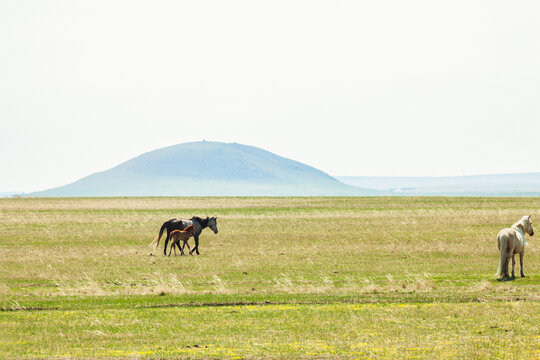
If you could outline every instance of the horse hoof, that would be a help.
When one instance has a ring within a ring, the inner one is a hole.
[[[521,274],[521,276],[522,278],[527,277],[523,274]]]
[[[510,280],[515,280],[515,276],[513,276],[508,279]]]

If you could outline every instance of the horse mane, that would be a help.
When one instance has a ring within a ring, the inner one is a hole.
[[[208,225],[209,218],[203,219],[199,217],[195,216],[194,216],[189,220],[196,221],[201,225],[202,229],[203,228],[207,227]]]
[[[525,216],[511,226],[512,229],[516,229],[521,226],[522,230],[526,229],[525,228],[524,220],[527,220],[527,217]]]

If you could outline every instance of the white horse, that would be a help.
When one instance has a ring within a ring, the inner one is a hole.
[[[500,231],[497,238],[498,242],[498,248],[500,252],[500,263],[497,271],[498,281],[506,281],[515,279],[514,269],[515,263],[514,254],[520,254],[520,263],[521,277],[525,277],[523,269],[523,259],[526,242],[525,237],[525,232],[531,236],[535,234],[532,225],[529,215],[524,217],[509,228],[506,228]],[[508,266],[511,257],[512,259],[512,276],[510,277],[508,273]]]

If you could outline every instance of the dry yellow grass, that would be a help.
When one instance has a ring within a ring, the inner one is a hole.
[[[506,283],[495,282],[498,257],[495,234],[527,213],[540,220],[540,198],[156,198],[90,199],[0,199],[0,304],[6,311],[0,312],[0,353],[50,357],[174,357],[319,358],[380,357],[384,358],[521,357],[537,354],[540,292],[540,250],[536,237],[529,239],[525,257],[526,278]],[[201,236],[200,256],[164,257],[161,248],[151,257],[149,245],[165,219],[188,216],[218,216],[219,234],[205,230]],[[195,330],[179,348],[165,338],[179,336],[172,309],[202,328],[213,322],[215,342],[209,335]],[[522,340],[504,349],[498,335],[510,336],[494,326],[494,317],[507,306],[517,309],[517,314],[505,313],[504,322]],[[49,330],[41,338],[26,321],[34,322]],[[287,328],[279,317],[295,318],[298,324]],[[265,329],[269,336],[250,335],[249,329]],[[186,315],[193,304],[218,305],[196,307],[197,316]],[[209,351],[185,346],[194,343],[207,344]],[[381,334],[373,337],[358,331],[357,326],[364,326],[367,332]],[[51,308],[50,312],[29,312],[28,308]],[[453,331],[464,336],[464,343],[455,342]],[[115,320],[111,326],[96,326],[110,318]],[[256,317],[250,317],[249,306],[257,306]],[[226,304],[245,304],[238,309],[220,306]],[[292,334],[272,337],[285,328]],[[231,316],[238,328],[226,326]],[[93,313],[93,322],[86,322],[88,312]],[[68,310],[70,320],[58,314]],[[147,346],[146,336],[157,346]],[[78,335],[76,339],[66,335],[67,331]]]

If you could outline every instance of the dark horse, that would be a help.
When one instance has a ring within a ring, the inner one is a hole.
[[[166,255],[166,251],[167,247],[170,237],[170,233],[175,230],[179,230],[183,231],[188,225],[193,225],[195,229],[194,236],[195,242],[195,246],[190,252],[191,255],[194,250],[198,256],[199,254],[198,246],[199,242],[199,236],[204,228],[208,227],[216,234],[218,233],[217,222],[217,217],[206,217],[205,219],[198,217],[193,217],[190,219],[186,219],[174,218],[167,221],[162,225],[158,235],[154,241],[156,244],[154,247],[155,250],[158,246],[164,230],[168,231],[165,240],[164,255]]]

